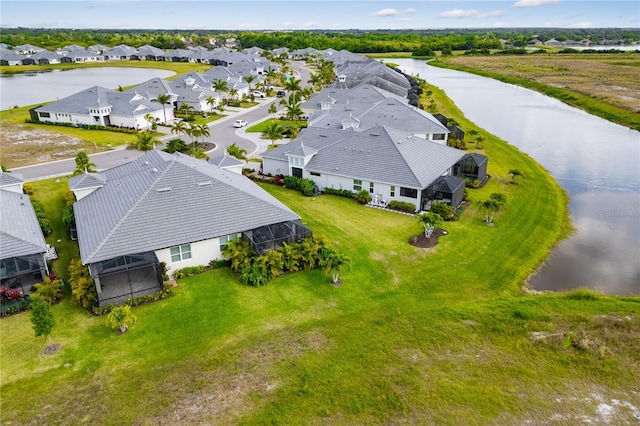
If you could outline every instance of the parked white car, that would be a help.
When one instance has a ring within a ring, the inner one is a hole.
[[[253,91],[252,94],[257,98],[264,98],[265,96],[265,94],[263,92],[259,91],[255,90],[257,91]]]
[[[235,120],[235,121],[233,125],[234,127],[239,128],[246,126],[248,125],[247,121],[243,120]]]

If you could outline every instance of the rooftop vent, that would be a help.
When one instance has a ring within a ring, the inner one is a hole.
[[[380,133],[376,132],[371,132],[371,136],[380,136]]]
[[[198,182],[197,184],[199,187],[210,186],[212,185],[212,183],[209,179],[209,181]]]
[[[151,169],[151,172],[156,173],[158,173],[158,169],[154,167],[154,168]]]
[[[170,192],[173,190],[169,187],[164,187],[166,188],[161,188],[157,189],[158,194],[159,193],[163,193]]]

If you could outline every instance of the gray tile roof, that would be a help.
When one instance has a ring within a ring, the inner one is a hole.
[[[449,130],[430,114],[420,109],[407,104],[394,98],[387,98],[371,104],[367,103],[334,104],[330,110],[317,110],[309,117],[309,126],[313,127],[341,129],[345,120],[354,119],[359,120],[361,129],[367,129],[377,125],[386,126],[412,133],[449,134]]]
[[[336,104],[355,103],[361,103],[370,104],[390,98],[393,98],[403,103],[408,104],[408,100],[405,96],[400,96],[370,84],[366,83],[352,88],[338,88],[332,87],[328,88],[324,88],[319,92],[313,94],[310,99],[303,103],[301,107],[310,108],[320,108],[320,102],[324,102],[329,98],[334,99]]]
[[[34,211],[29,197],[25,194],[16,193],[4,190],[0,190],[0,258],[4,259],[12,257],[41,253],[46,252],[46,243]]]
[[[88,108],[93,107],[102,107],[111,106],[111,114],[115,115],[132,116],[150,112],[162,110],[162,105],[157,103],[152,102],[142,96],[129,91],[123,92],[116,91],[99,86],[95,86],[47,105],[36,108],[37,111],[56,113],[88,114]]]
[[[82,189],[86,189],[95,188],[103,186],[106,180],[104,174],[100,173],[85,173],[72,177],[69,181],[69,186],[72,191]]]
[[[245,164],[245,162],[238,159],[234,157],[229,155],[225,152],[222,156],[215,157],[208,160],[209,163],[221,168],[225,168],[234,167]]]
[[[420,189],[425,188],[461,159],[465,155],[463,151],[419,138],[409,133],[382,126],[377,126],[336,141],[332,144],[328,142],[325,147],[318,149],[318,153],[305,165],[305,170],[343,176],[352,178],[391,184]],[[302,131],[299,138],[304,138]]]
[[[245,177],[209,164],[205,161],[178,154],[169,154],[154,150],[131,162],[105,171],[106,185],[73,204],[78,231],[81,258],[85,264],[106,260],[117,256],[144,252],[207,239],[243,231],[270,224],[299,219],[297,214]]]
[[[156,98],[159,94],[169,94],[177,98],[177,94],[173,93],[170,86],[169,82],[163,79],[159,78],[153,78],[124,91],[124,93],[129,93],[140,94],[148,99],[152,99]]]
[[[347,138],[355,134],[356,132],[349,130],[323,129],[317,128],[307,128],[301,130],[297,138],[286,144],[278,146],[271,150],[264,152],[260,157],[286,161],[288,160],[287,154],[293,153],[302,145],[319,150],[335,143],[339,140]]]
[[[4,172],[0,171],[0,188],[4,187],[9,186],[20,184],[25,182],[21,174]]]

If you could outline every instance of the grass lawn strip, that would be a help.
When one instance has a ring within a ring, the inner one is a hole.
[[[341,275],[344,286],[335,289],[321,270],[284,275],[262,288],[244,287],[226,268],[181,280],[173,298],[134,309],[139,321],[122,337],[106,327],[104,318],[90,316],[67,297],[52,309],[57,322],[51,337],[63,347],[55,356],[41,355],[45,342],[34,338],[27,313],[0,320],[0,391],[3,403],[3,421],[16,423],[181,424],[206,423],[233,424],[350,424],[402,422],[421,424],[517,424],[564,419],[568,424],[587,415],[594,422],[603,421],[601,406],[610,407],[609,422],[633,422],[634,409],[640,406],[640,357],[635,337],[640,330],[640,297],[608,297],[585,291],[566,294],[523,295],[520,288],[560,238],[570,233],[565,193],[538,164],[499,139],[482,132],[487,139],[484,150],[490,158],[491,181],[484,188],[470,191],[471,201],[483,200],[492,192],[506,193],[509,201],[491,229],[474,206],[467,209],[459,222],[445,224],[448,234],[434,250],[415,249],[406,242],[421,230],[415,218],[360,206],[352,200],[330,196],[310,198],[270,184],[263,187],[300,214],[306,224],[352,258],[352,270]],[[474,127],[435,89],[439,109],[467,130]],[[50,181],[35,182],[36,196],[60,197],[63,190]],[[510,184],[506,171],[518,167],[527,177],[518,185]],[[533,332],[564,336],[560,339],[532,339]]]

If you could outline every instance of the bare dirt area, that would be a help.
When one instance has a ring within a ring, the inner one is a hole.
[[[620,55],[616,54],[580,56],[576,54],[563,54],[543,55],[531,54],[508,56],[497,55],[489,56],[460,56],[447,58],[446,62],[515,77],[524,78],[553,86],[564,88],[594,98],[635,113],[640,112],[640,80],[638,76],[640,61],[640,55]]]
[[[103,149],[97,149],[91,144],[81,139],[58,133],[34,128],[30,126],[3,121],[0,128],[0,163],[9,169],[33,164],[70,158],[74,158],[78,151],[84,150],[88,153],[103,151]]]

